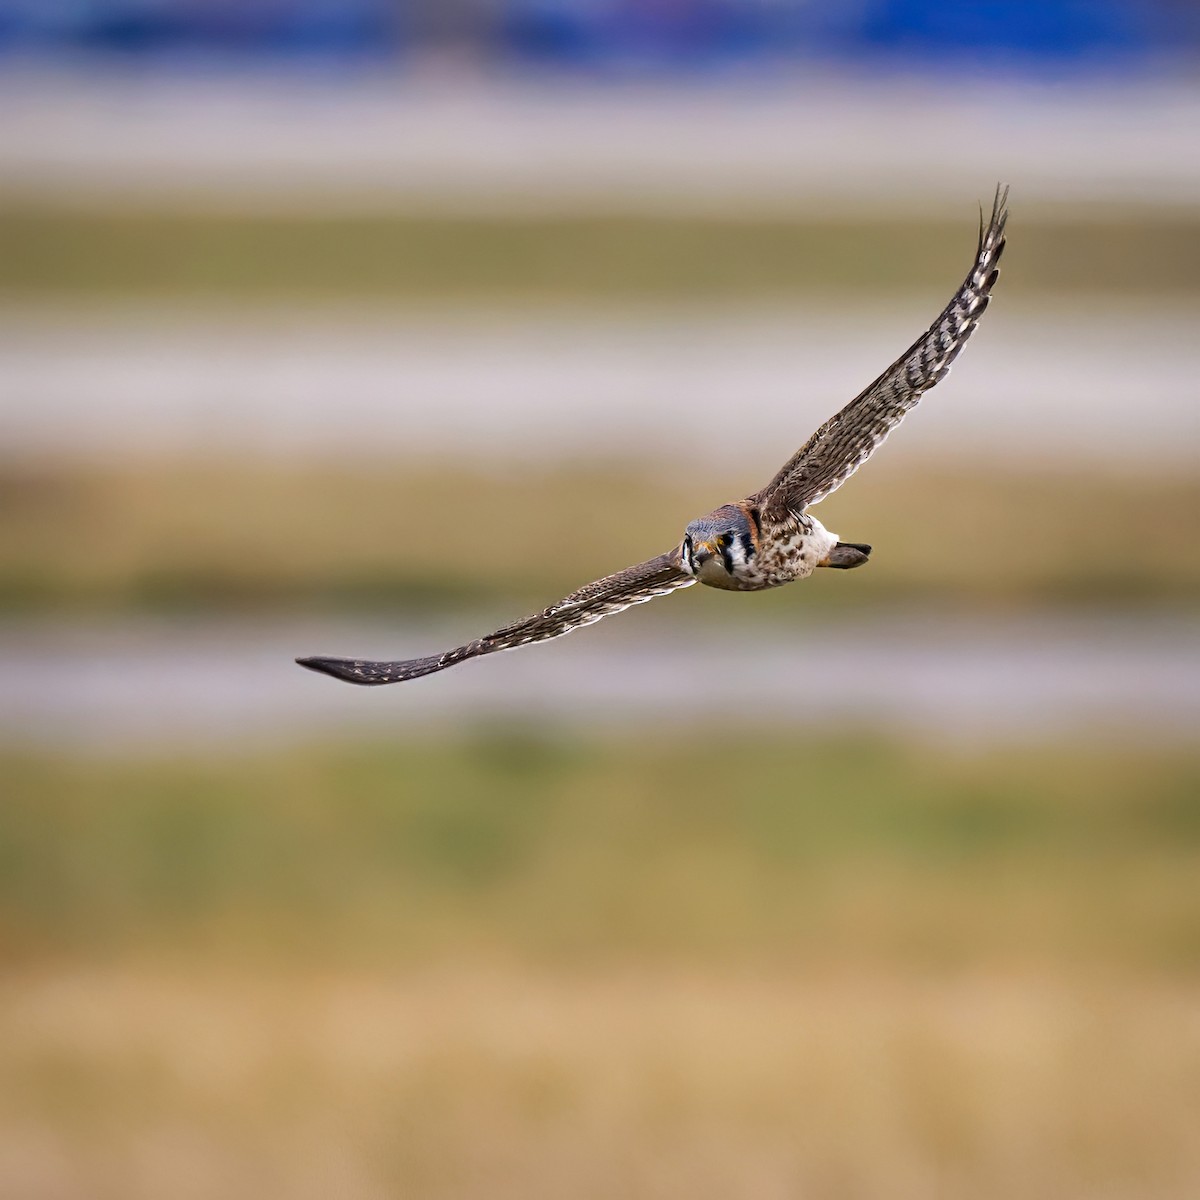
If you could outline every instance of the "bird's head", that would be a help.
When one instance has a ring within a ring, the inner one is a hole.
[[[758,530],[751,513],[738,505],[727,504],[688,524],[681,550],[681,558],[685,570],[706,582],[715,582],[719,587],[724,580],[737,577],[758,551]]]

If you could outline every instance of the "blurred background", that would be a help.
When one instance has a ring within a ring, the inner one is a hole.
[[[1200,8],[1183,0],[444,0],[0,0],[0,1191],[18,1197],[774,1197],[1183,1198],[1200,1191],[1200,496]],[[359,691],[295,668],[295,654],[409,656],[460,643],[676,543],[687,520],[753,488],[926,327],[966,272],[996,180],[1012,183],[1010,243],[994,305],[951,377],[819,516],[847,539],[875,544],[870,569],[749,598],[691,589],[557,642],[397,688]]]

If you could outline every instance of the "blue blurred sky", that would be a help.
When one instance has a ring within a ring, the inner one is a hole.
[[[793,62],[994,68],[1037,73],[1146,66],[1166,58],[1194,62],[1200,55],[1200,9],[1190,0],[883,0],[393,0],[0,0],[0,61],[128,57],[153,60],[298,59],[332,63],[402,61],[432,47],[452,45],[490,61],[599,72],[647,74],[763,68]]]

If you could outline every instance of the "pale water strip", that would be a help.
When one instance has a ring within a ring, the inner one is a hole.
[[[312,79],[34,73],[8,70],[0,78],[0,176],[5,188],[56,194],[62,202],[168,200],[185,205],[290,210],[425,207],[438,211],[637,209],[958,214],[1002,177],[1012,182],[1022,204],[1186,206],[1200,204],[1200,155],[1195,154],[1195,130],[1200,127],[1200,92],[1186,80],[1104,80],[1055,85],[971,78],[821,77],[808,67],[801,78],[671,87],[483,79],[460,70],[414,73],[353,83]]]
[[[946,294],[878,300],[843,298],[825,305],[490,311],[368,308],[195,310],[184,307],[77,310],[0,308],[0,453],[114,457],[135,452],[400,457],[435,453],[544,460],[553,455],[668,456],[677,468],[695,463],[707,478],[716,462],[767,477],[808,434],[890,363],[935,316]],[[1200,459],[1199,308],[1186,304],[1011,303],[1000,295],[969,351],[886,451],[893,462],[906,453],[984,452],[1010,460],[1193,469]],[[756,416],[730,436],[729,419],[749,404]]]
[[[1200,742],[1200,622],[1184,618],[935,620],[904,617],[831,621],[799,612],[796,623],[733,627],[675,622],[646,608],[545,646],[492,656],[409,684],[374,689],[358,688],[302,670],[291,661],[298,652],[394,657],[428,653],[481,632],[491,618],[465,616],[436,629],[340,622],[200,623],[141,622],[88,627],[43,622],[0,625],[0,742],[61,750],[152,751],[175,745],[232,750],[262,740],[362,737],[407,737],[503,723],[537,722],[557,727],[636,731],[721,720],[744,730],[783,728],[802,738],[813,729],[876,730],[931,741],[990,743],[1102,734],[1131,744]]]

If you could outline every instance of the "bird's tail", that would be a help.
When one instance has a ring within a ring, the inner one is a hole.
[[[867,562],[872,549],[871,545],[838,542],[828,556],[818,566],[840,569],[852,569],[862,565]]]

